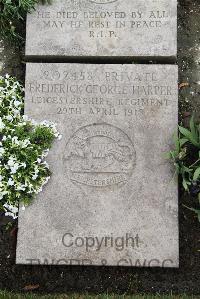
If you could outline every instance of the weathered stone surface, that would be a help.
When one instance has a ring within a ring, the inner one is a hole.
[[[54,0],[51,5],[38,5],[36,11],[27,16],[27,25],[26,56],[69,57],[118,57],[161,58],[165,57],[175,59],[177,51],[177,0],[135,0],[137,1],[123,0],[108,1],[102,0]]]
[[[39,121],[46,119],[55,121],[63,137],[61,141],[56,141],[49,154],[48,161],[53,174],[51,180],[31,206],[24,211],[20,211],[17,253],[17,263],[64,264],[78,264],[140,266],[178,267],[178,203],[177,184],[173,179],[174,171],[164,157],[164,153],[170,149],[171,137],[177,126],[177,67],[173,65],[111,65],[65,64],[27,64],[25,106],[26,114]]]

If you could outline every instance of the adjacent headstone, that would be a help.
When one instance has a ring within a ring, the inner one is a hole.
[[[164,157],[164,153],[169,150],[171,139],[177,125],[177,65],[103,65],[75,64],[34,64],[28,63],[26,72],[25,113],[37,121],[48,120],[56,122],[59,130],[63,137],[60,141],[56,141],[48,156],[52,177],[42,192],[31,206],[27,207],[25,211],[20,210],[17,255],[17,264],[33,264],[100,265],[178,267],[178,203],[177,182],[173,179],[174,172],[169,163]]]
[[[35,11],[28,15],[27,21],[26,40],[26,56],[30,58],[39,57],[57,58],[88,57],[112,57],[148,59],[160,59],[164,58],[170,60],[175,59],[177,52],[177,0],[65,0],[53,0],[51,5],[38,5]]]

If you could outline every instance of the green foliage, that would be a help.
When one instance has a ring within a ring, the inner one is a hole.
[[[19,42],[17,43],[23,42],[23,34],[25,31],[25,24],[26,14],[29,13],[34,10],[35,5],[39,2],[45,3],[49,3],[49,0],[0,0],[0,35],[1,37],[13,42]]]
[[[181,126],[178,127],[178,134],[174,134],[174,138],[175,150],[168,152],[168,157],[173,161],[177,174],[180,175],[182,183],[184,189],[197,199],[197,208],[189,208],[197,214],[199,220],[200,222],[200,207],[199,209],[200,203],[200,125],[194,121],[194,116],[190,120],[189,128],[185,128]]]
[[[50,177],[50,173],[48,165],[44,159],[47,155],[53,141],[57,137],[61,137],[56,130],[55,124],[45,121],[38,123],[23,115],[24,102],[23,97],[23,87],[13,78],[6,75],[6,77],[0,77],[0,210],[5,211],[7,216],[17,217],[18,208],[19,202],[24,206],[32,201],[36,194],[42,191],[42,187],[47,183]]]

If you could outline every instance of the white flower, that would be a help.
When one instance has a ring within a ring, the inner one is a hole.
[[[23,205],[21,209],[23,210],[21,211],[25,211],[25,206]]]
[[[12,121],[13,119],[13,117],[11,115],[7,115],[9,116],[6,116],[6,118],[8,121]]]
[[[11,174],[15,174],[19,168],[19,163],[15,163],[11,168],[10,166],[11,172]]]
[[[48,149],[46,150],[44,150],[42,154],[42,158],[44,158],[48,155],[49,151]]]
[[[26,187],[25,189],[25,185],[21,184],[22,185],[17,186],[16,190],[19,191],[25,191]]]
[[[14,106],[17,107],[21,104],[20,101],[16,100],[14,102]]]
[[[8,191],[4,191],[2,192],[1,190],[0,196],[0,200],[3,199],[4,195],[5,195],[9,192]]]
[[[39,193],[42,192],[43,188],[42,187],[38,188],[38,190],[36,192],[37,195]]]
[[[28,121],[28,116],[27,115],[23,115],[23,119],[24,121]]]
[[[39,175],[35,174],[32,176],[32,180],[36,180],[38,176]]]
[[[30,143],[30,140],[26,139],[23,141],[21,141],[21,146],[22,148],[26,148]]]
[[[15,159],[11,156],[9,159],[7,164],[9,165],[7,166],[13,167],[15,163]]]
[[[22,162],[21,165],[25,170],[26,167],[26,163],[24,162]]]
[[[42,164],[47,168],[49,169],[49,165],[45,160]]]
[[[14,136],[12,139],[12,143],[18,145],[19,145],[19,141],[17,136]]]
[[[5,212],[5,216],[12,217],[14,219],[18,218],[17,217],[14,213],[10,212]]]
[[[16,116],[20,114],[20,111],[16,109],[13,109],[13,113],[15,117]]]
[[[51,122],[46,120],[43,121],[39,124],[46,126],[46,127],[50,127],[51,126]]]
[[[3,130],[5,128],[5,124],[3,122],[1,118],[0,119],[0,130]]]
[[[5,151],[3,147],[0,147],[0,157],[2,157]]]
[[[4,206],[6,213],[5,211],[5,216],[9,216],[13,218],[14,219],[18,218],[17,217],[18,209],[18,207],[5,203]]]
[[[14,180],[13,182],[12,178],[9,178],[8,183],[7,182],[8,186],[13,186],[14,184]]]
[[[48,177],[44,180],[43,185],[47,184],[50,178],[51,177]]]
[[[44,150],[41,155],[39,144],[37,150],[37,144],[32,145],[29,137],[24,137],[24,134],[16,136],[15,132],[18,131],[30,123],[30,129],[36,130],[39,126],[43,126],[43,128],[47,128],[52,135],[60,140],[62,137],[57,130],[56,124],[46,120],[40,123],[28,118],[26,115],[22,116],[21,114],[24,100],[22,93],[23,89],[21,85],[8,75],[5,77],[0,77],[3,86],[0,86],[0,109],[2,113],[5,103],[5,111],[0,118],[0,135],[2,135],[0,139],[0,201],[3,206],[6,201],[4,208],[6,216],[10,216],[17,219],[18,209],[18,204],[22,199],[22,192],[26,195],[30,194],[34,195],[42,191],[43,186],[49,181],[50,177],[45,177],[45,170],[50,167],[44,159],[48,154],[49,150]],[[27,150],[29,149],[29,153],[33,149],[35,150],[33,157],[37,152],[38,154],[30,167],[29,173],[27,174],[31,158]],[[17,155],[22,153],[23,160],[19,159]],[[21,210],[25,210],[25,204],[21,204]],[[2,159],[5,155],[7,162]],[[28,130],[26,134],[30,136]]]

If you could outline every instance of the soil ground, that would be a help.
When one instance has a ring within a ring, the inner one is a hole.
[[[100,267],[82,267],[52,266],[23,266],[15,265],[15,254],[17,222],[12,230],[5,230],[5,224],[9,221],[0,214],[0,289],[6,289],[15,292],[23,292],[25,286],[35,285],[38,293],[67,293],[74,292],[82,294],[86,292],[99,294],[106,293],[124,294],[145,293],[161,293],[166,294],[172,292],[175,294],[191,294],[195,295],[200,294],[200,225],[192,212],[183,207],[183,204],[190,206],[194,200],[186,196],[180,189],[180,269],[163,269]],[[178,8],[179,18],[178,35],[179,37],[178,41],[179,53],[178,57],[180,85],[180,96],[179,100],[180,106],[180,121],[187,122],[192,112],[196,112],[196,117],[200,119],[200,0],[182,0],[179,4]],[[0,74],[9,73],[24,81],[24,65],[21,61],[21,52],[13,49],[4,43],[0,41]]]

